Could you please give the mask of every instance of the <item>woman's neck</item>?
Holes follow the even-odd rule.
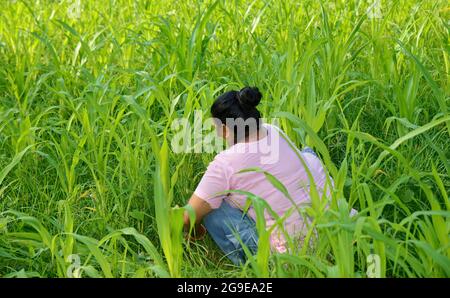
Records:
[[[244,138],[240,140],[238,140],[235,144],[232,139],[232,138],[228,141],[229,145],[232,145],[240,143],[249,143],[258,141],[263,138],[267,136],[267,130],[265,127],[261,126],[258,130],[250,134]]]

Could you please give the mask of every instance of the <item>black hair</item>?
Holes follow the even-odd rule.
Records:
[[[256,129],[259,130],[261,118],[260,112],[258,111],[256,107],[261,101],[262,95],[257,87],[249,87],[247,86],[238,91],[234,90],[226,92],[221,95],[216,99],[211,107],[211,113],[213,117],[219,119],[222,124],[227,124],[226,119],[229,118],[236,120],[237,119],[241,119],[245,121],[252,118],[256,120]],[[245,130],[245,137],[248,137],[250,133],[250,129],[246,125]],[[235,139],[235,144],[237,141],[237,127],[234,125]]]

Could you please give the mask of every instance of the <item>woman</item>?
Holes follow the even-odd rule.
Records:
[[[300,152],[293,145],[284,133],[275,126],[262,123],[260,113],[256,108],[263,96],[257,88],[246,87],[239,91],[229,91],[218,97],[211,107],[211,112],[215,120],[218,134],[227,140],[229,148],[219,153],[210,164],[188,203],[196,212],[196,224],[191,239],[199,239],[206,233],[205,228],[217,244],[232,262],[237,265],[245,262],[246,257],[238,237],[249,249],[252,253],[256,253],[258,237],[255,226],[256,214],[251,206],[247,214],[243,214],[247,199],[245,195],[231,191],[238,190],[249,192],[263,198],[280,217],[291,211],[284,222],[284,229],[290,236],[295,237],[305,232],[305,223],[299,212],[290,209],[310,202],[309,177],[313,178],[320,195],[326,181],[326,173],[320,161],[310,147]],[[249,168],[258,168],[273,175],[285,186],[294,202],[289,199],[268,181],[264,173],[253,171],[239,172]],[[275,228],[270,237],[272,251],[283,252],[287,250],[286,240],[280,230]],[[275,218],[265,211],[266,228],[270,228],[275,222]],[[186,211],[184,219],[185,229],[189,228],[189,217]],[[268,154],[272,156],[272,161],[265,158]],[[306,173],[305,166],[309,169],[311,176]],[[204,225],[199,224],[203,221]]]

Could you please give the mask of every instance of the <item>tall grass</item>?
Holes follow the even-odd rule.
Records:
[[[450,277],[449,210],[450,168],[448,142],[450,135],[449,85],[448,6],[446,1],[380,1],[380,16],[366,13],[371,1],[150,1],[116,0],[105,2],[86,0],[76,7],[76,1],[4,1],[0,15],[0,277],[56,276],[95,277],[175,277],[184,276],[367,277],[374,254],[379,258],[379,277]],[[305,145],[315,148],[328,171],[333,184],[329,198],[312,189],[312,204],[289,212],[300,212],[311,220],[302,246],[288,238],[289,254],[270,253],[269,235],[261,215],[271,210],[263,199],[248,193],[249,203],[257,212],[258,253],[244,265],[240,267],[232,266],[209,238],[201,242],[185,242],[182,235],[182,217],[184,206],[213,155],[189,153],[175,154],[169,147],[174,132],[169,128],[177,117],[187,117],[193,125],[196,109],[207,113],[214,98],[223,91],[245,85],[257,85],[264,95],[260,110],[265,118],[278,118],[281,127],[299,148]],[[285,194],[285,187],[270,173],[264,173],[274,186]],[[349,216],[351,208],[359,210],[357,215]],[[283,217],[277,223],[282,227]]]

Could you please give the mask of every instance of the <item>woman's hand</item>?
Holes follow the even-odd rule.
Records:
[[[191,234],[189,234],[189,231],[185,232],[185,240],[188,241],[195,241],[202,240],[205,236],[207,231],[203,224],[196,224],[193,228]]]
[[[193,194],[188,203],[191,206],[195,213],[195,223],[190,235],[189,236],[190,222],[189,215],[187,211],[185,211],[184,216],[184,223],[185,239],[188,241],[193,241],[202,240],[207,232],[205,227],[201,223],[201,221],[205,215],[209,213],[212,210],[209,204],[204,200],[194,194]]]

